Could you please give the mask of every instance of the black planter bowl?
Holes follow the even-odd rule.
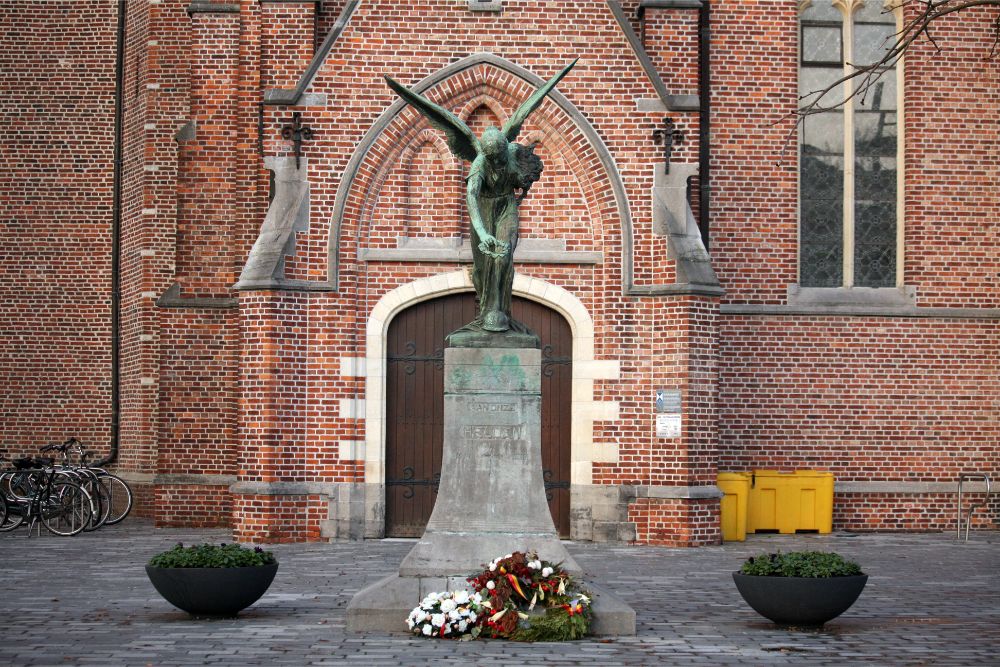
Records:
[[[868,575],[818,578],[743,575],[734,571],[733,577],[740,594],[753,609],[763,616],[778,624],[801,626],[819,626],[843,613],[857,600],[866,584]]]
[[[275,563],[270,565],[229,568],[161,568],[146,566],[146,572],[155,589],[171,604],[193,615],[236,616],[238,612],[256,602],[271,585],[279,565]]]

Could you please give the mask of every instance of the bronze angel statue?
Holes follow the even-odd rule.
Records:
[[[477,319],[461,330],[496,332],[516,331],[530,334],[526,328],[511,317],[511,296],[514,273],[513,254],[518,241],[519,205],[543,170],[542,160],[534,153],[534,146],[525,146],[515,142],[525,121],[577,62],[575,60],[523,102],[501,129],[489,126],[479,139],[463,121],[450,112],[386,76],[387,83],[397,94],[423,114],[433,126],[447,134],[449,146],[455,155],[472,163],[466,181],[466,198],[472,224],[473,278],[479,307]]]

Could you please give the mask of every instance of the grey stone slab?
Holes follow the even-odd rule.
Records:
[[[510,349],[448,348],[445,353],[444,440],[441,478],[436,502],[424,534],[399,565],[398,574],[384,579],[356,594],[347,609],[349,628],[356,631],[389,630],[419,602],[430,578],[448,578],[434,583],[430,591],[465,585],[463,579],[499,556],[516,551],[536,551],[542,559],[561,563],[568,572],[580,576],[581,570],[558,537],[547,504],[542,476],[541,439],[540,352],[536,349]],[[612,593],[602,591],[600,605],[603,611],[601,633],[615,635],[635,634],[635,613]]]
[[[541,376],[541,353],[539,349],[445,348],[445,395],[454,394],[462,396],[474,393],[498,394],[534,394],[540,398]],[[489,416],[504,417],[505,412],[493,412]],[[488,403],[492,399],[482,399]],[[445,422],[449,419],[446,413]]]
[[[307,231],[310,217],[310,187],[308,179],[308,166],[306,158],[276,157],[265,157],[265,166],[274,172],[275,191],[257,239],[252,247],[235,289],[250,289],[262,284],[280,283],[284,278],[284,262],[286,256],[294,255],[296,233]]]

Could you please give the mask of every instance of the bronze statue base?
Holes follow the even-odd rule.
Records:
[[[446,347],[473,348],[516,348],[539,349],[541,345],[538,336],[522,323],[512,318],[509,321],[510,328],[503,332],[496,332],[485,330],[478,319],[466,325],[446,336]]]

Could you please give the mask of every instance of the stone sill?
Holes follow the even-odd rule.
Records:
[[[895,288],[877,288],[855,287],[827,288],[803,287],[791,284],[787,288],[787,305],[792,306],[808,306],[824,308],[835,308],[844,306],[872,308],[907,308],[916,306],[916,287],[906,286]]]
[[[461,263],[471,263],[473,259],[470,240],[457,237],[442,238],[399,237],[395,248],[363,248],[358,251],[359,262],[379,261],[406,262]],[[565,239],[522,239],[515,251],[514,259],[516,263],[555,264],[601,264],[603,260],[603,251],[573,251],[565,249]]]
[[[503,12],[503,4],[502,0],[468,0],[468,10],[475,12]]]

